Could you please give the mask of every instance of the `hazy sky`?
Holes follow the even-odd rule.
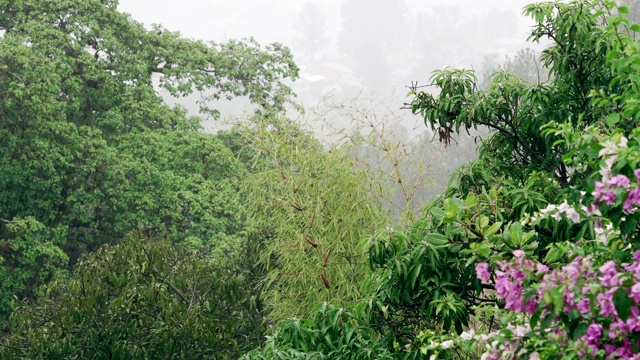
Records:
[[[276,41],[285,43],[290,40],[295,15],[306,1],[302,0],[183,0],[178,3],[173,0],[120,0],[120,10],[132,14],[135,19],[148,25],[152,23],[160,23],[169,29],[179,31],[188,37],[220,41],[230,38],[253,36],[264,42]],[[534,1],[522,0],[405,0],[406,4],[414,11],[441,6],[456,6],[465,14],[475,14],[479,16],[479,20],[496,21],[486,15],[495,9],[512,11],[522,19],[522,27],[519,35],[525,36],[527,27],[531,23],[520,16],[523,6]],[[311,0],[326,11],[330,23],[340,24],[338,16],[341,5],[348,0]],[[397,0],[387,0],[392,3]]]
[[[519,49],[532,45],[525,42],[532,23],[521,15],[523,6],[531,2],[522,0],[232,0],[120,0],[119,9],[132,15],[134,19],[147,25],[159,23],[169,30],[181,32],[185,37],[222,42],[232,38],[254,37],[261,43],[279,42],[291,47],[296,62],[301,68],[300,79],[293,86],[305,105],[312,103],[328,92],[351,96],[363,86],[381,92],[406,94],[406,86],[412,81],[427,82],[431,71],[448,66],[481,69],[487,54],[497,54],[496,59],[515,54]],[[310,20],[320,20],[323,25],[322,46],[309,46],[310,39],[301,35],[300,26]],[[353,4],[367,4],[370,8],[351,7],[351,23],[345,24],[347,2]],[[396,12],[395,18],[384,18],[385,11]],[[304,14],[304,7],[315,9]],[[314,32],[307,27],[307,34]]]
[[[120,0],[120,10],[131,14],[134,19],[148,26],[157,22],[172,31],[180,31],[185,37],[221,42],[234,38],[254,37],[260,43],[280,42],[290,47],[300,69],[300,79],[291,85],[306,110],[314,108],[320,112],[307,110],[307,114],[323,113],[320,129],[312,117],[310,122],[318,134],[326,135],[322,124],[331,123],[337,128],[349,128],[353,122],[352,113],[345,115],[333,112],[322,113],[326,97],[346,105],[348,109],[368,109],[381,119],[392,118],[407,137],[415,139],[426,129],[421,118],[401,109],[406,101],[407,86],[413,81],[428,82],[431,71],[449,66],[473,68],[481,74],[489,58],[496,64],[525,47],[541,48],[525,42],[532,22],[522,16],[522,7],[532,1],[524,0],[181,0]],[[461,136],[458,140],[465,145],[456,149],[459,159],[447,158],[451,169],[474,156],[475,141]],[[215,104],[224,116],[237,116],[247,109],[247,104],[236,100],[228,104]],[[192,114],[197,113],[197,94],[185,99],[174,100],[187,107]],[[217,122],[205,120],[203,124],[212,131],[220,127]]]

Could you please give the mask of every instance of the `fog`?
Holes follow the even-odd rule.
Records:
[[[532,23],[521,15],[522,9],[529,1],[515,0],[454,0],[450,1],[414,0],[184,0],[179,3],[167,0],[120,0],[119,9],[131,14],[133,18],[147,25],[158,23],[173,31],[179,31],[186,37],[221,42],[234,38],[253,37],[263,44],[278,42],[290,47],[301,70],[300,78],[293,86],[305,106],[313,106],[322,95],[329,93],[350,96],[361,93],[362,89],[372,90],[381,95],[406,93],[405,89],[412,81],[427,82],[431,71],[448,66],[470,68],[481,71],[486,54],[495,54],[498,60],[523,48],[535,46],[525,42]]]
[[[533,81],[542,78],[535,63],[544,44],[526,42],[533,21],[521,15],[523,7],[532,1],[516,0],[309,0],[184,0],[179,3],[167,0],[121,0],[119,8],[147,26],[157,23],[172,31],[180,31],[184,37],[221,42],[231,39],[252,37],[262,44],[277,42],[288,45],[300,70],[300,78],[291,85],[306,110],[305,117],[320,137],[331,140],[331,135],[364,129],[373,129],[393,139],[399,157],[404,156],[406,171],[414,171],[411,176],[419,190],[412,201],[418,204],[442,190],[449,174],[460,165],[475,157],[479,134],[457,136],[452,147],[446,149],[440,144],[430,144],[433,137],[420,118],[403,109],[409,85],[413,82],[426,85],[433,70],[449,67],[474,69],[481,79],[497,69],[504,68],[522,49],[529,48],[516,63],[522,69],[512,69]],[[227,104],[219,103],[214,105],[226,117],[238,116],[247,110],[248,103],[237,100]],[[185,99],[171,99],[165,94],[167,101],[180,103],[195,115],[199,109],[195,102],[201,97],[194,95]],[[368,155],[363,161],[379,167],[389,154]],[[220,128],[220,122],[205,118],[203,124],[209,132]],[[418,167],[426,169],[424,173],[414,174]]]

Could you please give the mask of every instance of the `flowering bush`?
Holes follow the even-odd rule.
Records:
[[[636,213],[640,204],[640,169],[634,169],[632,177],[622,174],[614,174],[615,170],[629,168],[628,156],[620,151],[628,149],[628,140],[623,136],[618,136],[603,143],[598,155],[601,166],[593,191],[589,194],[582,192],[583,204],[579,207],[572,206],[565,200],[560,206],[550,205],[531,219],[535,222],[547,217],[560,220],[563,216],[579,223],[582,214],[594,222],[597,241],[569,245],[571,262],[555,269],[527,258],[522,250],[513,251],[513,260],[496,261],[495,278],[487,262],[476,263],[476,274],[481,281],[488,282],[493,276],[497,297],[505,301],[504,308],[519,316],[514,317],[515,324],[528,325],[532,329],[522,336],[507,327],[491,335],[495,339],[482,357],[488,359],[508,358],[515,354],[521,356],[528,354],[535,359],[539,356],[573,358],[640,359],[640,312],[640,250],[636,250],[629,259],[629,255],[635,247],[634,241],[635,227],[621,233],[620,229]],[[618,164],[620,154],[623,160]]]
[[[608,358],[640,359],[635,353],[640,352],[640,250],[633,253],[633,261],[619,266],[613,261],[608,261],[594,272],[592,258],[577,256],[568,264],[556,270],[551,270],[545,265],[526,259],[522,251],[514,251],[515,260],[510,262],[500,262],[500,270],[496,270],[496,295],[506,301],[505,308],[516,313],[532,314],[528,319],[532,331],[523,336],[508,329],[500,332],[503,340],[495,343],[486,358],[491,359],[505,358],[503,352],[518,348],[524,354],[538,352],[541,343],[545,344],[546,356],[564,356],[575,352],[579,358],[604,356]],[[524,290],[527,286],[525,280],[529,277],[535,281],[534,290],[530,297]],[[488,264],[478,263],[477,270],[486,279],[485,269]]]
[[[577,201],[565,200],[559,205],[550,205],[526,219],[533,226],[549,225],[549,220],[591,224],[592,232],[574,242],[552,245],[546,259],[554,258],[546,265],[530,257],[521,249],[495,256],[492,261],[475,263],[476,277],[486,284],[494,284],[495,296],[503,302],[503,310],[495,310],[500,319],[499,330],[482,333],[471,328],[458,337],[425,337],[424,353],[438,355],[455,348],[470,352],[484,351],[481,358],[485,360],[557,358],[640,359],[640,263],[640,251],[637,245],[637,217],[640,213],[640,172],[636,158],[640,152],[636,133],[629,140],[620,134],[612,134],[601,142],[591,142],[588,146],[594,147],[597,160],[593,163],[600,168],[590,179],[591,185],[579,194]],[[563,258],[569,261],[562,263],[552,263]]]

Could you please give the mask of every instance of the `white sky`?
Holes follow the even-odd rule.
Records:
[[[134,19],[148,26],[158,22],[171,31],[180,31],[184,37],[221,42],[234,38],[254,37],[262,44],[279,42],[291,47],[296,61],[301,68],[301,79],[294,84],[294,89],[305,104],[313,103],[326,93],[335,91],[348,97],[359,84],[370,88],[387,90],[391,93],[406,94],[406,86],[416,79],[425,84],[432,70],[448,66],[479,69],[483,63],[484,56],[491,53],[499,54],[501,60],[506,55],[514,55],[520,48],[536,46],[525,42],[532,22],[522,16],[522,7],[535,0],[405,0],[407,7],[405,21],[411,30],[406,31],[406,38],[402,39],[405,52],[383,53],[372,53],[383,57],[388,74],[384,81],[366,78],[377,70],[371,70],[368,75],[357,74],[363,64],[362,59],[378,60],[371,53],[345,58],[338,50],[337,44],[342,27],[341,9],[344,2],[350,0],[180,0],[120,0],[119,9],[132,15]],[[326,17],[329,44],[321,54],[312,58],[295,46],[296,31],[293,26],[302,6],[307,2],[317,3]],[[426,37],[431,39],[419,48],[410,46],[420,15],[430,28]],[[445,20],[439,29],[432,20],[436,18]],[[492,36],[481,35],[492,27]],[[447,25],[455,21],[455,26]],[[186,99],[186,107],[191,107]],[[481,32],[478,27],[486,29]]]
[[[289,41],[294,17],[305,1],[301,0],[182,0],[178,3],[174,0],[120,0],[119,10],[132,14],[133,18],[146,24],[160,23],[170,30],[179,31],[187,37],[210,40],[221,41],[232,38],[253,36],[264,42],[276,41],[285,43]],[[520,16],[523,6],[534,1],[524,0],[406,0],[407,5],[413,10],[422,10],[443,5],[459,7],[464,14],[477,14],[482,22],[482,15],[496,9],[514,11],[522,20],[520,36],[524,40],[530,22]],[[340,25],[339,12],[343,0],[310,0],[324,8],[331,24]]]

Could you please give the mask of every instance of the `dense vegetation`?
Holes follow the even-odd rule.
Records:
[[[0,283],[0,358],[97,358],[398,359],[439,358],[631,358],[640,351],[640,251],[638,244],[640,161],[640,45],[635,41],[640,25],[631,22],[638,7],[604,0],[536,3],[523,11],[535,21],[530,40],[549,39],[552,44],[541,55],[544,77],[519,77],[508,71],[517,61],[482,82],[468,69],[446,69],[433,73],[431,83],[439,92],[411,89],[408,107],[448,146],[459,133],[484,126],[489,132],[479,145],[480,159],[458,169],[446,190],[416,215],[390,144],[381,133],[368,146],[389,153],[391,188],[355,157],[369,148],[353,141],[329,148],[302,125],[287,118],[285,110],[298,107],[285,81],[297,79],[297,69],[287,48],[275,43],[264,48],[250,39],[219,44],[189,40],[158,26],[150,30],[116,10],[117,0],[11,0],[0,6]],[[201,104],[202,111],[217,118],[216,99],[248,97],[253,113],[227,130],[210,135],[180,107],[168,107],[155,91],[158,85],[178,97],[198,90],[210,95]],[[406,195],[407,215],[390,215],[383,202],[399,189]]]

